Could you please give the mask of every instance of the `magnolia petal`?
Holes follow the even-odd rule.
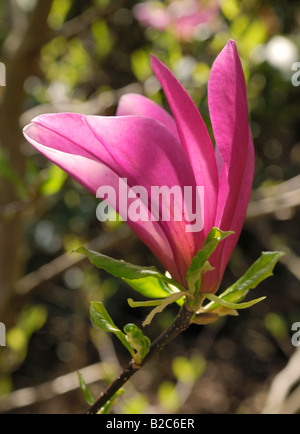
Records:
[[[198,249],[202,246],[206,235],[214,224],[217,204],[218,184],[218,172],[214,150],[207,129],[197,108],[187,92],[167,67],[154,56],[152,56],[152,67],[154,72],[161,84],[165,93],[175,120],[182,145],[190,161],[195,177],[198,186],[205,186],[205,193],[204,201],[205,205],[204,230],[199,234],[198,243]]]
[[[71,151],[78,152],[78,145],[65,139],[63,143],[61,135],[54,131],[39,124],[31,124],[24,129],[24,136],[35,148],[51,161],[59,166],[73,178],[95,195],[99,187],[104,185],[113,187],[116,193],[116,204],[110,202],[109,197],[106,201],[111,207],[116,208],[119,213],[119,176],[105,165],[98,160],[77,154]],[[128,224],[141,240],[148,246],[161,262],[170,272],[174,279],[180,281],[181,277],[178,272],[173,253],[168,240],[158,222],[151,221],[151,216],[147,208],[146,210],[149,216],[148,221],[131,222],[129,219]],[[65,147],[69,152],[61,151]],[[140,203],[141,208],[146,206],[142,203]],[[47,145],[51,143],[51,147]],[[54,148],[59,147],[59,149]]]
[[[247,99],[245,79],[242,67],[235,42],[230,40],[214,62],[211,71],[208,86],[208,103],[217,149],[218,147],[218,165],[222,172],[221,175],[222,182],[220,182],[216,226],[229,229],[231,220],[234,214],[239,198],[240,188],[245,168],[248,149],[248,130],[249,126],[248,119]],[[220,165],[220,155],[223,159]]]
[[[237,204],[235,210],[234,215],[231,222],[231,228],[234,232],[231,240],[228,238],[224,243],[223,250],[221,256],[220,275],[223,276],[224,271],[236,245],[240,235],[245,219],[250,198],[252,189],[254,174],[255,159],[255,155],[252,136],[250,129],[248,127],[249,135],[248,149],[247,156],[246,165],[240,190]],[[222,279],[219,277],[218,287]]]
[[[120,178],[126,178],[127,193],[132,186],[141,186],[148,194],[140,197],[139,204],[149,219],[127,222],[140,238],[153,252],[171,274],[173,279],[186,286],[185,276],[193,257],[201,247],[210,229],[215,225],[224,231],[232,230],[236,233],[220,244],[210,259],[210,263],[216,269],[203,275],[201,291],[214,293],[218,288],[227,264],[241,232],[251,192],[254,168],[254,148],[249,128],[245,81],[241,64],[234,41],[229,41],[215,61],[211,71],[208,89],[208,101],[216,144],[215,153],[208,132],[201,116],[189,95],[166,66],[153,56],[152,67],[166,94],[174,119],[164,110],[147,98],[137,95],[125,95],[120,102],[116,117],[86,116],[69,113],[38,116],[23,132],[27,140],[49,159],[61,167],[81,184],[95,194],[100,186],[112,186],[120,200],[119,184]],[[196,186],[204,187],[204,230],[199,232],[187,232],[187,221],[154,221],[149,201],[153,186],[171,188],[175,186],[182,188],[189,186],[196,191]],[[181,200],[175,197],[175,204],[171,208],[171,216],[180,208],[183,215]],[[162,205],[168,206],[168,201],[163,200],[155,211],[161,211]]]
[[[195,180],[190,163],[180,144],[164,125],[154,119],[138,116],[108,117],[87,116],[86,122],[95,137],[101,145],[100,151],[98,157],[102,158],[102,147],[106,150],[109,155],[112,162],[112,168],[122,172],[123,177],[127,177],[130,186],[138,185],[145,186],[150,195],[152,186],[167,186],[170,188],[175,185],[179,186],[183,189],[184,186],[195,186]]]
[[[73,113],[59,113],[57,114],[47,114],[41,115],[32,120],[33,124],[40,127],[35,129],[35,140],[43,145],[66,153],[83,156],[92,159],[101,161],[109,166],[113,165],[113,161],[107,151],[95,137],[86,124],[84,115]],[[55,140],[53,140],[53,133],[55,133]],[[39,133],[42,136],[39,138]]]
[[[46,148],[61,151],[101,163],[106,166],[120,178],[127,178],[129,187],[138,185],[146,187],[149,195],[152,186],[166,186],[171,188],[175,185],[180,187],[187,186],[195,187],[195,181],[190,164],[180,144],[164,125],[153,119],[135,116],[113,117],[88,117],[69,113],[56,115],[46,115],[36,118],[30,129],[33,141],[43,144]],[[183,285],[186,272],[190,262],[195,252],[195,233],[187,234],[184,222],[176,222],[153,222],[157,232],[160,225],[159,237],[163,240],[162,233],[168,241],[173,257],[173,264],[167,259],[168,265],[167,270]],[[83,165],[83,176],[78,180],[80,171],[72,167],[72,173],[68,172],[68,166],[62,167],[72,176],[94,193],[102,184],[97,179],[97,185]],[[155,248],[155,254],[166,267],[166,260]],[[154,251],[150,241],[145,239],[145,234],[139,237]],[[134,230],[140,226],[140,222],[134,222],[132,226]],[[150,230],[146,229],[146,234],[153,230],[149,224]],[[148,211],[148,202],[144,204]],[[171,258],[170,251],[166,257]]]
[[[54,131],[39,124],[33,123],[24,128],[23,133],[26,139],[40,152],[51,161],[59,166],[78,182],[95,195],[100,185],[102,185],[103,178],[107,179],[107,183],[110,184],[111,180],[107,175],[107,168],[99,163],[93,156],[82,150],[79,151],[79,146],[76,144],[64,139]],[[66,151],[62,151],[65,147]]]
[[[175,122],[171,115],[165,110],[157,104],[146,97],[138,94],[125,94],[120,99],[116,114],[118,116],[136,115],[143,116],[155,119],[165,125],[170,132],[179,140],[177,129]]]
[[[215,225],[225,231],[231,230],[236,233],[220,244],[210,259],[211,265],[216,269],[205,275],[202,284],[202,291],[216,292],[219,286],[228,262],[238,240],[244,221],[252,187],[254,168],[254,150],[252,138],[249,128],[246,89],[245,78],[235,42],[230,40],[215,61],[211,71],[208,87],[208,103],[217,147],[216,154],[220,177],[218,204]]]
[[[146,1],[148,2],[139,3],[134,6],[133,11],[136,18],[146,27],[153,27],[162,31],[168,26],[170,22],[170,18],[166,7],[164,7],[160,2],[150,1]]]
[[[105,117],[88,116],[87,122],[96,137],[103,145],[115,163],[116,170],[120,170],[130,186],[140,185],[146,187],[150,199],[153,186],[160,187],[164,186],[170,189],[175,186],[179,186],[183,194],[185,186],[189,186],[196,190],[195,178],[189,161],[180,144],[164,125],[153,119],[135,116],[113,117]],[[196,246],[199,234],[195,232],[187,233],[185,221],[174,221],[160,221],[161,226],[168,239],[173,251],[177,265],[181,272],[182,278],[180,283],[182,283],[192,258],[197,250]],[[168,209],[168,204],[163,198],[164,209]],[[181,206],[175,197],[175,206]]]
[[[242,182],[240,189],[238,202],[231,220],[230,229],[235,232],[229,237],[219,244],[216,250],[210,258],[210,263],[214,268],[214,270],[205,274],[202,281],[201,292],[216,292],[218,289],[222,280],[224,272],[235,247],[238,241],[245,219],[249,201],[251,195],[254,173],[254,168],[255,156],[253,142],[250,128],[248,128],[249,136],[247,159]]]

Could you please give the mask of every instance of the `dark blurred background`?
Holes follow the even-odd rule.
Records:
[[[6,413],[81,413],[86,407],[75,372],[80,371],[94,394],[98,395],[128,361],[127,354],[115,339],[93,328],[89,316],[90,300],[103,301],[120,329],[128,322],[142,323],[147,310],[129,308],[126,299],[136,296],[128,286],[91,266],[80,256],[68,252],[84,243],[104,253],[141,265],[160,265],[144,245],[135,237],[124,223],[102,224],[96,220],[96,199],[35,151],[23,138],[22,129],[35,115],[52,112],[79,112],[85,114],[114,115],[120,95],[129,92],[142,93],[167,108],[165,98],[150,67],[150,54],[154,53],[169,66],[191,95],[211,132],[207,103],[207,83],[212,63],[229,38],[236,40],[246,76],[250,117],[256,152],[256,169],[252,197],[242,235],[228,267],[222,285],[223,290],[238,279],[259,256],[262,250],[284,250],[287,254],[275,268],[275,275],[260,284],[255,296],[267,295],[265,301],[234,318],[228,317],[209,326],[193,326],[139,372],[126,387],[126,392],[111,410],[116,413],[300,413],[300,353],[291,341],[293,324],[300,321],[300,234],[299,215],[300,193],[300,112],[299,108],[300,82],[295,64],[300,61],[300,6],[298,1],[268,1],[250,0],[196,1],[199,18],[195,21],[182,20],[182,0],[155,3],[121,0],[7,0],[0,3],[0,61],[3,65],[0,92],[0,321],[6,325],[6,347],[0,347],[0,411]],[[153,339],[172,321],[177,308],[170,307],[156,319],[146,332]]]

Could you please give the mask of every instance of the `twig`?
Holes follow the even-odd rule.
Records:
[[[93,6],[83,12],[78,16],[67,22],[57,31],[53,35],[53,37],[58,36],[63,36],[69,39],[80,34],[90,27],[97,19],[102,18],[106,18],[116,11],[122,7],[126,0],[115,0],[109,2],[108,6],[104,9],[97,6]]]
[[[58,276],[68,269],[86,259],[83,255],[64,253],[63,255],[42,266],[37,270],[30,273],[17,282],[14,289],[16,294],[20,295],[24,295],[37,288],[41,285],[49,281]],[[121,243],[130,240],[133,235],[129,227],[124,225],[119,230],[109,234],[103,233],[89,243],[89,248],[94,249],[98,249],[104,252],[115,247]]]
[[[250,220],[260,218],[266,215],[270,215],[279,211],[295,208],[300,206],[300,175],[275,186],[262,188],[257,189],[253,194],[254,201],[253,199],[248,206],[247,219]]]
[[[185,305],[180,310],[172,325],[166,330],[151,344],[149,352],[140,365],[136,365],[134,361],[132,360],[119,376],[99,397],[91,407],[87,410],[86,414],[97,414],[99,411],[115,394],[132,376],[136,372],[151,358],[165,347],[169,343],[173,340],[182,332],[186,330],[189,326],[194,312]]]
[[[75,390],[79,389],[79,383],[77,373],[77,371],[75,371],[56,378],[53,380],[34,387],[30,387],[14,391],[5,399],[0,400],[0,408],[1,412],[6,412],[26,407],[52,399]],[[88,385],[104,379],[103,370],[103,363],[96,363],[96,364],[88,366],[78,370],[82,375],[85,381]]]
[[[300,281],[300,257],[289,247],[283,242],[281,238],[275,237],[270,228],[269,224],[266,219],[262,219],[258,222],[254,222],[256,223],[251,225],[249,221],[249,226],[256,235],[268,250],[276,250],[285,251],[286,255],[281,259],[281,263],[283,263],[294,277]]]
[[[299,386],[294,390],[292,391],[283,404],[281,410],[280,409],[280,414],[299,414],[300,406],[300,386]]]
[[[119,89],[104,92],[92,98],[85,102],[80,101],[75,99],[71,99],[63,102],[43,104],[37,106],[26,111],[21,115],[20,120],[21,125],[25,126],[30,123],[32,119],[39,115],[47,113],[72,112],[81,113],[85,115],[99,115],[104,114],[107,109],[117,104],[122,95],[129,93],[143,93],[143,86],[138,83],[133,83]]]
[[[263,410],[263,414],[280,414],[283,412],[283,408],[286,408],[286,401],[289,393],[292,389],[294,385],[298,383],[300,379],[300,349],[297,349],[293,355],[290,359],[286,367],[277,375],[273,381],[267,398],[265,407]],[[298,410],[299,408],[299,402],[298,404]],[[299,397],[299,391],[298,394]]]

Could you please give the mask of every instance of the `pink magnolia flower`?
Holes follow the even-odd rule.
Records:
[[[165,92],[173,117],[151,100],[136,94],[128,94],[122,97],[115,117],[87,116],[72,113],[50,114],[37,117],[24,130],[25,137],[33,146],[48,158],[61,167],[81,184],[95,194],[100,186],[111,186],[118,192],[120,178],[126,178],[129,187],[142,186],[150,193],[151,186],[181,186],[204,187],[204,226],[201,232],[186,232],[185,221],[153,221],[149,219],[128,222],[131,228],[159,259],[175,280],[186,287],[186,274],[193,258],[201,247],[211,228],[215,226],[224,231],[232,230],[236,233],[220,243],[210,261],[215,270],[206,272],[202,280],[201,292],[216,292],[219,286],[226,267],[241,232],[251,192],[254,169],[254,149],[249,126],[245,80],[235,42],[230,40],[213,64],[208,85],[208,103],[216,145],[215,150],[201,115],[189,95],[167,67],[153,56],[152,67]],[[141,199],[141,206],[146,213],[151,214],[149,204]]]
[[[202,25],[209,25],[219,14],[220,8],[217,0],[206,2],[202,0],[170,0],[168,5],[158,1],[150,1],[139,3],[133,9],[135,17],[139,20],[144,27],[152,27],[162,31],[170,29],[178,39],[187,41],[191,39],[195,36],[195,31]]]

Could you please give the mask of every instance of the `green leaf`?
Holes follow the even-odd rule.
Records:
[[[83,247],[81,247],[76,250],[77,253],[81,253],[85,255],[89,258],[90,262],[98,268],[103,269],[115,277],[123,278],[131,280],[138,279],[151,276],[157,276],[158,272],[154,267],[143,267],[139,266],[120,260],[115,259],[102,254],[97,252],[88,250]]]
[[[126,334],[126,338],[129,343],[136,352],[134,359],[137,365],[140,365],[143,360],[148,353],[151,343],[150,339],[144,335],[142,331],[134,324],[130,323],[124,327],[124,331]]]
[[[109,414],[111,408],[118,396],[123,395],[125,392],[126,391],[122,388],[121,388],[113,395],[111,399],[106,402],[104,406],[100,409],[99,414]]]
[[[43,196],[48,196],[53,195],[59,192],[61,189],[64,183],[67,178],[67,174],[61,169],[57,166],[55,165],[51,165],[47,171],[48,172],[48,176],[46,181],[42,184],[41,188],[41,192]]]
[[[75,252],[83,254],[87,256],[92,264],[96,266],[97,268],[102,269],[111,274],[115,277],[117,277],[129,280],[134,280],[141,279],[149,277],[155,278],[165,282],[171,284],[184,291],[183,287],[172,279],[159,272],[155,267],[143,267],[139,266],[120,260],[115,259],[102,254],[97,252],[88,250],[83,247],[77,248]]]
[[[281,257],[285,255],[285,252],[280,252],[276,251],[274,252],[262,252],[261,256],[255,262],[242,277],[225,291],[219,297],[227,301],[232,302],[238,302],[244,299],[250,289],[254,289],[265,279],[273,275],[273,270],[276,264]]]
[[[137,292],[146,297],[155,299],[164,298],[173,293],[173,292],[167,283],[155,277],[149,276],[149,277],[133,280],[123,279],[129,286]]]
[[[219,228],[212,228],[207,237],[202,248],[198,252],[192,261],[187,273],[186,279],[189,287],[194,294],[196,290],[200,288],[201,278],[202,274],[213,269],[209,264],[208,260],[214,251],[217,247],[219,243],[233,233],[232,231],[223,232]]]
[[[160,404],[165,410],[165,412],[172,413],[177,413],[180,407],[180,399],[179,392],[174,383],[169,381],[164,381],[159,385],[158,390],[158,399],[160,403]]]
[[[91,302],[90,314],[95,326],[106,332],[111,332],[115,334],[122,343],[128,350],[133,357],[135,353],[133,349],[126,339],[126,335],[115,325],[104,306],[102,302]]]
[[[82,375],[78,372],[77,373],[80,385],[80,388],[84,396],[86,403],[91,406],[92,405],[94,404],[95,400],[94,396],[92,395],[87,386],[84,380]]]
[[[162,300],[161,304],[154,308],[146,318],[144,322],[143,323],[143,327],[150,324],[154,317],[157,313],[161,313],[168,305],[173,303],[185,296],[187,297],[194,298],[192,294],[189,292],[183,292],[182,291],[172,294],[163,300]]]
[[[159,306],[163,303],[162,299],[153,300],[145,301],[134,301],[133,299],[129,298],[126,300],[131,308],[144,307],[148,307]]]
[[[203,293],[202,295],[206,298],[218,304],[219,305],[224,307],[228,309],[245,309],[250,307],[264,300],[267,297],[263,297],[243,303],[235,303],[227,301],[213,294],[207,293]]]

